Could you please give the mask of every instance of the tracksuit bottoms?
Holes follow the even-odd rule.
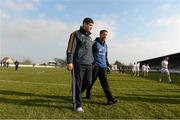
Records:
[[[82,107],[82,98],[81,94],[89,87],[92,81],[92,65],[86,65],[78,64],[74,64],[74,69],[72,71],[72,91],[73,101],[73,105],[74,109],[77,109],[78,107]]]
[[[91,85],[88,87],[86,94],[86,96],[91,96],[91,90],[98,76],[100,81],[100,82],[104,92],[107,98],[107,101],[110,101],[114,99],[111,92],[107,78],[107,70],[108,69],[97,66],[95,66],[93,69],[93,76]]]

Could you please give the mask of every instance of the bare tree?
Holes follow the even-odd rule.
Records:
[[[56,66],[62,67],[66,67],[66,60],[65,59],[55,58],[54,57],[54,61],[56,61]]]
[[[31,65],[32,64],[32,60],[29,58],[24,58],[22,64],[27,65]]]

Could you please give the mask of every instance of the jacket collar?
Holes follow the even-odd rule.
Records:
[[[106,42],[102,42],[98,36],[95,40],[96,42],[100,42],[99,43],[104,45],[105,43]]]
[[[83,29],[82,25],[80,28],[80,32],[85,35],[88,36],[92,33],[91,32],[87,32]]]

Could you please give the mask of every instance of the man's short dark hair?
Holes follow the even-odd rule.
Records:
[[[109,32],[106,30],[101,30],[100,33],[101,34],[105,32]]]
[[[93,23],[94,25],[94,21],[90,18],[86,17],[88,18],[84,18],[83,23],[83,24],[86,23],[86,24]]]

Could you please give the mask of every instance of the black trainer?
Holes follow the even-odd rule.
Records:
[[[170,83],[175,83],[172,81],[172,80],[168,82]]]
[[[86,95],[86,99],[92,100],[90,99],[92,99],[91,95]]]
[[[117,103],[119,101],[117,99],[113,98],[112,100],[108,100],[108,103],[106,104],[111,105]]]

